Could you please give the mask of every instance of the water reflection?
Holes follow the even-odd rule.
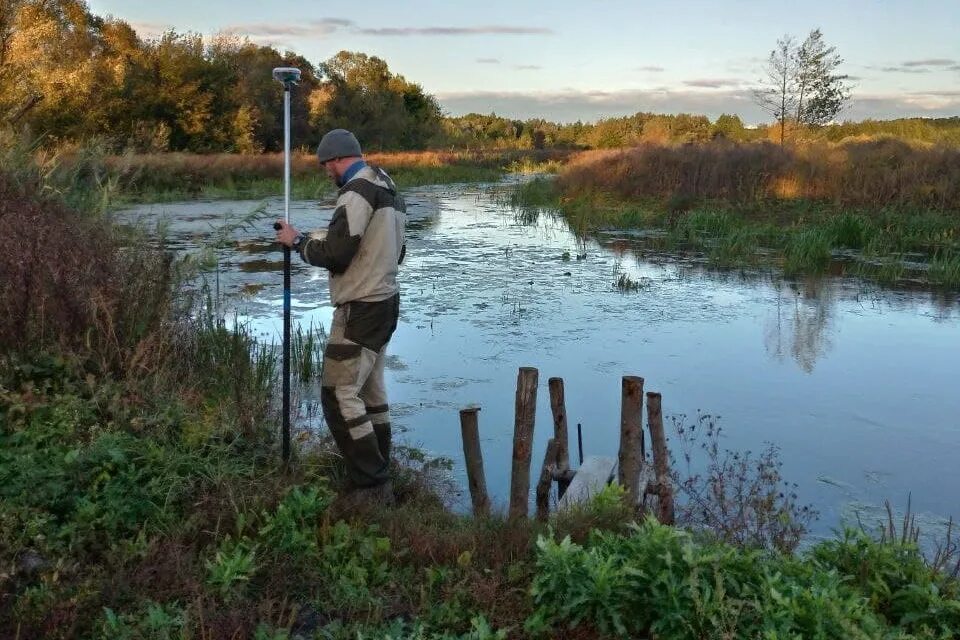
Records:
[[[802,370],[808,373],[813,371],[817,360],[832,348],[832,330],[835,297],[829,282],[824,280],[811,280],[800,283],[777,281],[773,285],[776,299],[773,308],[769,311],[764,324],[764,343],[768,353],[779,362],[789,357],[796,361]]]

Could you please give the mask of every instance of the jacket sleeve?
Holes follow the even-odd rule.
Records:
[[[309,264],[326,268],[332,273],[337,274],[345,272],[359,249],[363,233],[372,213],[372,208],[366,200],[349,192],[342,195],[338,200],[336,209],[328,227],[325,239],[307,239],[300,248],[301,257]]]

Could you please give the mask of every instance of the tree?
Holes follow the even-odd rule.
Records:
[[[356,52],[342,51],[320,65],[320,69],[325,79],[309,98],[311,120],[314,126],[324,130],[341,127],[351,129],[366,147],[373,149],[404,148],[416,148],[424,145],[440,133],[441,114],[439,105],[434,97],[424,92],[420,86],[409,82],[402,76],[391,73],[385,61],[377,57]]]
[[[711,134],[714,139],[723,139],[735,141],[743,141],[745,134],[745,128],[743,123],[739,116],[728,114],[721,114],[713,125]]]
[[[851,93],[845,82],[849,76],[837,74],[836,71],[843,61],[837,53],[835,47],[826,47],[820,29],[813,29],[797,51],[797,86],[798,90],[796,120],[799,124],[818,125],[826,124],[835,118],[849,99]]]
[[[755,102],[774,117],[779,126],[780,145],[784,144],[787,125],[791,122],[801,125],[822,125],[832,121],[850,99],[850,92],[846,82],[848,76],[836,73],[843,61],[836,52],[836,48],[826,46],[821,29],[814,29],[799,46],[792,36],[786,35],[778,40],[776,48],[771,52],[764,66],[764,76],[754,94]]]
[[[786,35],[777,41],[777,46],[770,53],[764,68],[765,77],[761,79],[761,86],[754,91],[754,99],[757,104],[775,118],[780,128],[780,144],[784,145],[786,123],[795,110],[797,97],[795,93],[797,72],[797,62],[795,52],[796,44],[792,36]]]

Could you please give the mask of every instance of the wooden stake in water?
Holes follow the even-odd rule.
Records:
[[[620,435],[618,482],[625,489],[629,505],[636,506],[639,500],[639,491],[638,487],[641,468],[644,461],[644,447],[641,420],[644,378],[633,376],[623,376],[622,382],[621,430]]]
[[[509,518],[522,518],[527,516],[530,486],[530,472],[538,380],[538,369],[529,367],[521,367],[518,373],[515,404],[515,426],[513,446]]]
[[[564,383],[562,378],[554,377],[549,379],[548,384],[551,407],[554,423],[554,435],[557,445],[556,470],[559,475],[569,470],[569,449],[567,416],[565,408]],[[559,493],[562,495],[569,483],[560,479]]]
[[[471,495],[474,516],[489,516],[490,504],[485,479],[482,452],[480,444],[478,425],[478,416],[479,408],[468,408],[460,410],[460,417],[464,454],[469,488]]]
[[[536,488],[536,518],[541,521],[545,521],[549,515],[549,499],[554,473],[557,466],[558,448],[558,444],[555,438],[551,438],[548,442],[539,479]]]
[[[669,453],[666,442],[662,417],[661,402],[661,393],[647,392],[648,427],[651,434],[651,442],[656,480],[658,486],[659,504],[658,520],[664,524],[673,524],[675,519],[674,510],[674,500],[669,467]]]

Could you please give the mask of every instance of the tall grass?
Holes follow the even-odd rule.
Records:
[[[666,200],[678,194],[698,200],[714,199],[741,204],[778,200],[812,200],[847,206],[912,207],[937,211],[960,210],[960,148],[912,145],[892,139],[836,143],[812,143],[794,147],[782,147],[769,143],[744,144],[716,143],[665,146],[645,145],[626,150],[590,152],[579,155],[561,171],[559,180],[563,195],[570,196],[592,190],[603,190],[623,198],[651,197]]]
[[[960,149],[910,145],[890,138],[839,143],[816,142],[785,148],[774,145],[717,143],[664,146],[647,145],[625,150],[586,152],[573,158],[554,181],[538,179],[519,186],[510,203],[518,211],[538,214],[546,209],[559,210],[579,237],[605,227],[664,228],[669,232],[657,244],[703,249],[716,266],[744,266],[774,259],[790,274],[821,274],[831,267],[834,255],[860,251],[863,259],[853,267],[858,274],[893,283],[908,272],[903,260],[913,254],[929,257],[928,283],[946,288],[958,286],[954,256],[960,254]]]
[[[929,281],[934,284],[945,287],[956,288],[960,288],[960,253],[941,253],[934,256],[929,265],[928,276]]]
[[[784,271],[787,275],[794,275],[804,273],[822,274],[827,268],[831,259],[831,238],[826,230],[815,228],[801,230],[794,234],[789,240],[785,248]]]
[[[124,198],[130,200],[166,200],[193,196],[216,197],[260,197],[283,193],[283,155],[277,153],[260,155],[165,153],[161,154],[129,154],[107,157],[105,166],[115,178]],[[438,183],[493,181],[507,171],[520,166],[555,166],[571,154],[564,151],[437,151],[374,153],[366,155],[367,160],[386,169],[401,187]],[[303,151],[293,153],[291,160],[292,193],[294,197],[307,199],[320,197],[333,191],[333,185],[319,166],[314,154]]]

